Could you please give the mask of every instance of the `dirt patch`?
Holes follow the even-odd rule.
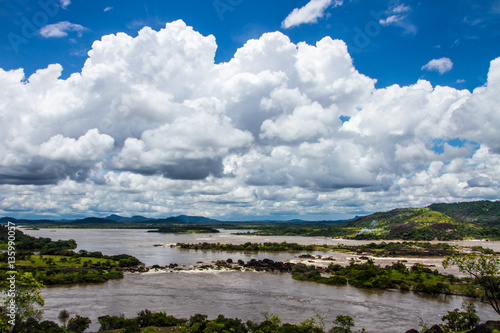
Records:
[[[397,224],[390,226],[390,231],[393,233],[395,233],[410,230],[414,228],[419,226],[417,223],[413,222],[408,222],[410,223],[401,224]]]
[[[456,230],[458,227],[459,226],[447,223],[438,223],[428,226],[431,228],[437,230]]]
[[[157,327],[155,332],[158,333],[181,333],[181,327]],[[98,333],[121,333],[125,331],[125,329],[117,329],[115,330],[101,331]],[[145,328],[140,330],[142,331],[142,332],[146,330]]]

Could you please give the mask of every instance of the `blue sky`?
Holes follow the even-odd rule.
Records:
[[[166,22],[182,19],[196,30],[205,35],[213,34],[217,39],[218,47],[216,62],[231,60],[235,51],[249,39],[260,37],[265,32],[282,31],[296,43],[302,41],[313,44],[325,36],[344,40],[347,44],[357,69],[363,73],[378,80],[378,88],[396,83],[401,85],[412,84],[422,77],[436,84],[471,90],[484,84],[490,61],[500,54],[500,1],[380,1],[346,1],[341,5],[328,7],[315,23],[306,23],[286,29],[280,24],[293,9],[303,7],[308,1],[248,1],[242,0],[198,1],[72,1],[62,8],[55,8],[56,0],[40,1],[45,7],[34,1],[24,1],[12,2],[2,1],[0,9],[2,20],[0,27],[3,37],[1,41],[2,56],[0,66],[5,69],[24,68],[27,75],[52,63],[60,63],[64,68],[64,75],[80,71],[93,42],[104,35],[122,32],[135,36],[142,27],[149,26],[156,30],[163,28]],[[66,21],[83,27],[82,31],[69,31],[67,36],[43,38],[39,33],[33,36],[23,33],[28,25],[24,19],[38,28],[43,28],[39,23],[53,24]],[[453,68],[444,74],[420,70],[429,60],[448,57],[453,62]],[[393,15],[390,8],[405,5],[409,10],[395,15],[405,16],[401,21],[386,25],[380,24],[381,20]],[[14,37],[8,38],[11,32],[24,39],[20,42]]]
[[[497,109],[500,96],[500,0],[469,1],[327,0],[212,0],[208,1],[22,0],[0,2],[0,125],[3,135],[0,147],[0,215],[60,217],[105,216],[109,214],[159,216],[187,214],[226,219],[340,219],[397,207],[424,206],[434,202],[452,202],[499,198],[500,115]]]

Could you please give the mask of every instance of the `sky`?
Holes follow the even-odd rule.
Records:
[[[161,217],[188,214],[228,220],[292,219],[335,220],[403,207],[423,207],[432,203],[500,199],[500,0],[467,1],[329,0],[199,0],[195,1],[145,0],[0,0],[0,215],[21,218],[68,218],[111,215]]]

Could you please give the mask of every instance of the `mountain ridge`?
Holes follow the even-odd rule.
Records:
[[[259,224],[273,226],[272,228],[285,229],[289,226],[293,228],[309,228],[315,225],[321,228],[342,228],[341,234],[348,238],[363,239],[417,239],[428,240],[435,239],[444,240],[474,238],[500,238],[500,201],[491,201],[484,200],[478,201],[455,203],[437,203],[421,208],[398,208],[384,212],[378,212],[349,220],[327,221],[305,221],[301,220],[275,221],[259,221]],[[255,221],[222,221],[201,216],[180,215],[164,218],[149,218],[138,215],[130,217],[125,217],[115,214],[111,214],[105,218],[91,217],[72,220],[53,220],[45,219],[33,220],[4,217],[0,218],[0,224],[6,224],[10,221],[20,225],[33,225],[61,227],[132,228],[156,228],[164,225],[181,224],[220,224],[223,229],[225,224],[238,229],[237,225],[254,224],[254,228],[260,228]]]

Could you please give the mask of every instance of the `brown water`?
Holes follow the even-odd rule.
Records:
[[[441,323],[441,317],[449,311],[460,307],[464,298],[444,295],[434,296],[415,293],[357,289],[349,286],[337,287],[293,280],[289,274],[274,275],[267,273],[225,271],[227,272],[188,272],[129,274],[122,280],[111,281],[104,284],[66,287],[47,288],[43,292],[46,301],[44,318],[56,321],[59,312],[66,308],[72,315],[77,314],[91,318],[93,324],[90,330],[97,331],[99,327],[97,317],[107,314],[134,317],[140,310],[164,311],[168,314],[186,318],[195,313],[203,313],[214,319],[219,313],[231,318],[237,317],[244,320],[263,321],[262,312],[266,311],[280,316],[284,322],[297,323],[319,314],[327,317],[326,323],[328,328],[333,326],[332,322],[337,315],[348,314],[354,318],[358,329],[366,328],[368,332],[404,332],[411,328],[419,328],[419,317],[424,318],[429,323]],[[483,320],[498,318],[488,305],[478,304],[478,312]]]
[[[276,236],[264,236],[232,235],[237,230],[224,230],[217,234],[170,234],[152,233],[145,230],[105,229],[41,229],[39,230],[23,230],[28,234],[38,237],[49,237],[54,240],[63,239],[75,239],[78,245],[77,250],[83,249],[89,251],[100,251],[108,255],[113,255],[125,253],[135,256],[148,265],[165,265],[171,263],[176,263],[180,265],[191,265],[199,261],[209,261],[228,258],[221,257],[221,252],[205,251],[189,251],[170,248],[169,244],[184,243],[198,243],[203,242],[229,244],[242,244],[248,242],[285,242],[296,243],[305,245],[316,244],[339,245],[337,244],[356,245],[365,244],[374,242],[378,243],[381,241],[362,241],[339,239],[334,239],[326,237]],[[268,258],[275,260],[284,260],[290,258],[290,254],[284,253],[247,253],[239,252],[241,258],[235,258],[246,260],[253,258],[259,259]],[[478,246],[488,247],[500,252],[500,242],[472,241],[456,241],[449,244],[464,246]],[[163,244],[167,246],[154,247],[155,244]]]
[[[263,321],[262,312],[267,311],[280,316],[285,322],[298,323],[319,314],[327,317],[326,326],[330,328],[335,317],[340,314],[348,314],[355,318],[357,329],[366,328],[368,332],[404,332],[411,328],[419,328],[419,318],[424,318],[429,324],[441,323],[441,317],[449,311],[460,307],[464,297],[424,295],[416,293],[358,289],[348,286],[330,286],[292,280],[289,274],[272,275],[268,273],[246,272],[207,272],[186,271],[169,273],[126,274],[124,279],[103,284],[48,288],[42,290],[46,302],[44,319],[57,321],[58,312],[66,308],[72,315],[77,314],[91,318],[93,322],[90,331],[98,331],[97,317],[108,314],[115,315],[123,314],[127,317],[134,317],[140,310],[163,311],[174,316],[188,318],[191,314],[200,313],[207,314],[211,319],[220,314],[245,320]],[[265,257],[275,260],[293,259],[298,254],[282,253],[251,253],[237,252],[229,253],[207,251],[181,250],[177,248],[152,246],[158,244],[210,242],[231,243],[283,241],[305,244],[347,244],[356,241],[335,240],[322,237],[264,237],[231,235],[229,231],[218,234],[203,234],[181,235],[150,233],[139,230],[119,230],[59,229],[55,230],[26,230],[28,234],[56,239],[76,239],[80,249],[91,251],[101,251],[105,254],[127,253],[136,256],[148,265],[175,263],[182,265],[192,265],[199,261],[209,261],[227,258],[248,260],[252,258],[261,259]],[[478,303],[478,312],[483,321],[498,317],[489,306]],[[498,242],[460,243],[470,246],[478,244],[496,249],[500,247]]]

